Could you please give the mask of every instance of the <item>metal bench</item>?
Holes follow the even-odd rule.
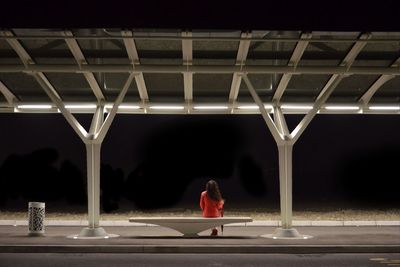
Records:
[[[184,237],[189,237],[198,236],[197,234],[202,231],[216,227],[222,225],[234,223],[238,223],[253,222],[252,218],[248,217],[221,217],[215,218],[193,217],[134,217],[129,219],[129,222],[140,223],[152,224],[161,226],[173,229],[183,234]]]

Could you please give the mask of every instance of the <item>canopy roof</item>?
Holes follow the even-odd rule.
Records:
[[[334,76],[343,76],[319,113],[379,113],[400,114],[400,32],[310,32],[288,31],[210,31],[194,30],[189,32],[178,29],[159,30],[145,29],[8,29],[0,31],[0,106],[0,112],[58,112],[56,108],[38,82],[33,78],[32,74],[42,73],[64,103],[76,112],[93,112],[97,103],[112,104],[131,72],[137,73],[119,112],[138,113],[229,113],[259,113],[241,75],[246,74],[266,106],[280,105],[285,113],[305,113]]]

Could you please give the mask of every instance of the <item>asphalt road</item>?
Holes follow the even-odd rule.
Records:
[[[352,266],[356,267],[375,266],[400,266],[400,252],[397,254],[299,254],[295,255],[291,254],[46,254],[48,253],[34,254],[4,253],[0,254],[0,267],[17,266],[21,267],[30,266],[51,267],[55,266],[62,267],[68,267],[72,266],[76,267],[85,266],[83,267],[128,266],[188,266],[192,267],[203,266],[217,267],[234,266],[248,267],[257,266],[279,267],[284,266],[308,267],[319,266],[329,267],[334,266]]]

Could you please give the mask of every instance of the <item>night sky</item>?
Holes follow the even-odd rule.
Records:
[[[133,209],[149,210],[163,208],[197,208],[199,195],[208,179],[212,178],[217,180],[230,208],[279,208],[278,161],[277,148],[261,116],[256,115],[129,115],[118,114],[102,146],[102,204],[105,211]],[[400,185],[400,170],[398,166],[400,159],[400,117],[395,115],[317,115],[295,145],[293,162],[294,208],[311,208],[322,202],[331,207],[375,207],[396,208],[400,203],[398,189]],[[3,209],[18,209],[28,201],[38,200],[53,203],[71,203],[78,207],[86,204],[86,165],[85,148],[82,142],[60,114],[0,114],[0,161],[1,205]],[[303,116],[295,115],[286,115],[289,128],[293,129]],[[79,122],[89,127],[91,115],[77,115]]]

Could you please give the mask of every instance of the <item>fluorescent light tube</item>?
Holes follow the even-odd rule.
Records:
[[[72,104],[70,105],[65,105],[65,108],[70,109],[95,109],[97,106],[94,104]]]
[[[400,106],[372,106],[368,107],[368,109],[373,110],[400,110]]]
[[[198,110],[225,110],[229,108],[226,106],[194,106],[193,109]]]
[[[236,108],[241,109],[254,109],[252,110],[257,109],[258,109],[260,108],[256,105],[246,105],[242,106],[239,106]]]
[[[239,109],[249,109],[253,110],[258,109],[260,108],[256,105],[244,105],[236,107]],[[267,109],[272,109],[272,105],[264,105],[264,108]]]
[[[140,106],[136,105],[121,105],[120,104],[119,109],[140,109]]]
[[[52,107],[52,105],[39,104],[35,105],[37,104],[32,104],[28,105],[18,105],[17,108],[20,109],[51,109]]]
[[[330,110],[358,110],[361,108],[357,106],[325,106],[325,109]]]
[[[183,110],[184,108],[184,106],[164,106],[160,105],[158,106],[152,106],[148,107],[151,109],[158,110]]]

